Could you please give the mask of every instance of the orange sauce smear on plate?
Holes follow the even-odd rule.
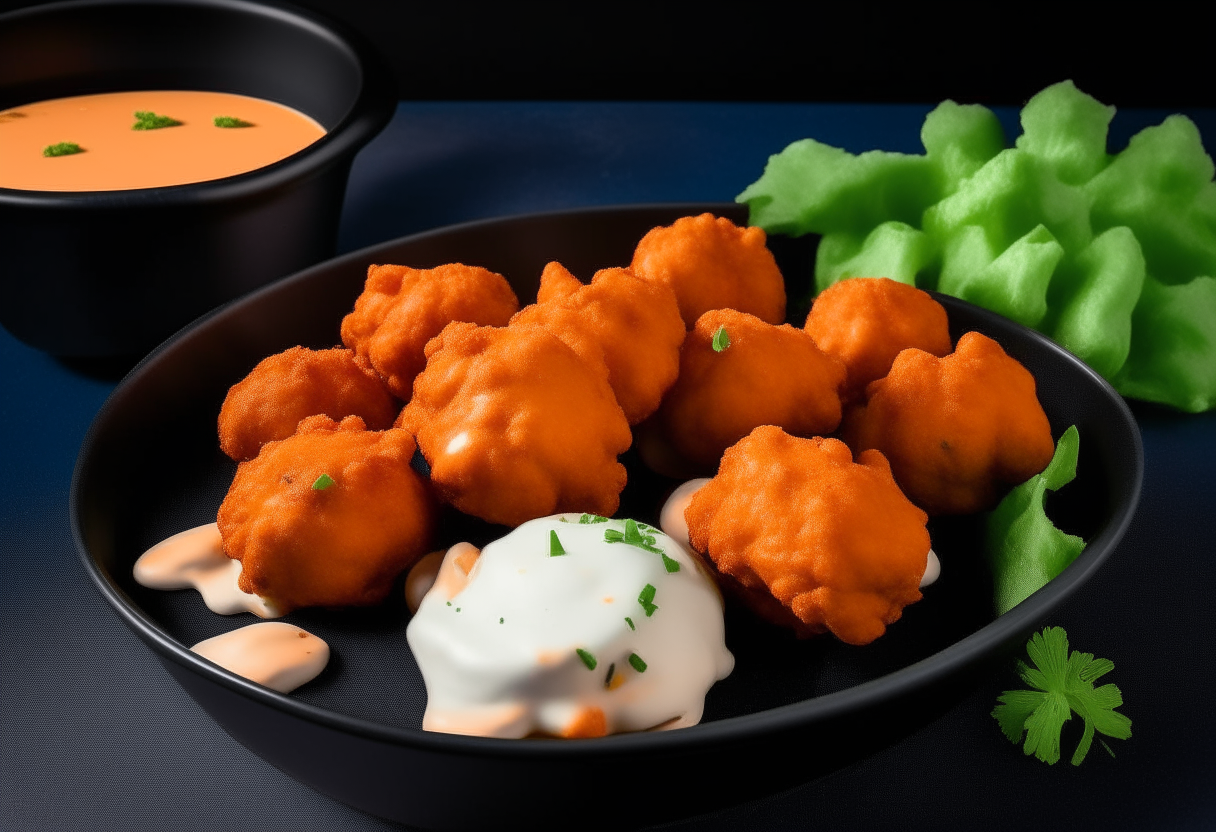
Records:
[[[136,91],[79,96],[42,101],[0,112],[0,187],[21,190],[58,191],[108,191],[170,186],[213,180],[258,169],[300,151],[325,135],[325,129],[310,117],[276,102],[235,94],[199,91]],[[137,111],[148,111],[180,121],[181,125],[148,130],[133,130]],[[77,144],[84,152],[50,157],[42,155],[45,147],[67,142]],[[213,125],[216,116],[234,117],[254,126],[223,128]]]

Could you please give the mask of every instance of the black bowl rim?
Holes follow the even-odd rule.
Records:
[[[1110,555],[1129,527],[1141,494],[1144,469],[1143,445],[1136,421],[1125,401],[1104,379],[1081,360],[1045,336],[987,310],[949,296],[935,295],[947,305],[957,305],[978,317],[1016,328],[1080,371],[1103,391],[1114,409],[1130,428],[1134,446],[1134,479],[1125,510],[1090,541],[1078,558],[1057,577],[1010,611],[970,635],[931,656],[886,675],[834,693],[746,715],[705,723],[676,731],[619,734],[595,739],[552,741],[484,738],[431,732],[376,723],[310,705],[242,678],[191,652],[135,607],[126,594],[103,575],[84,542],[79,504],[82,474],[107,416],[125,387],[150,369],[162,354],[228,309],[291,282],[306,281],[319,272],[355,261],[372,262],[378,250],[437,236],[503,223],[636,211],[674,211],[674,215],[738,210],[734,203],[651,203],[601,206],[491,218],[447,226],[379,243],[332,259],[275,282],[211,311],[170,337],[135,366],[108,397],[89,428],[76,460],[69,498],[70,521],[80,561],[104,597],[126,623],[158,655],[236,693],[309,722],[384,743],[447,754],[505,759],[576,759],[639,754],[690,754],[711,746],[783,733],[893,701],[983,660],[994,645],[1008,644],[1024,637],[1090,577]]]
[[[272,19],[303,29],[352,55],[361,75],[358,94],[339,123],[310,145],[278,161],[247,172],[212,180],[159,187],[98,191],[36,191],[0,187],[0,206],[63,210],[88,210],[108,208],[213,204],[252,197],[314,174],[366,144],[389,122],[396,107],[396,84],[379,52],[358,33],[344,25],[307,10],[275,0],[67,0],[0,13],[0,26],[18,20],[99,7],[138,7],[142,6],[216,8]]]

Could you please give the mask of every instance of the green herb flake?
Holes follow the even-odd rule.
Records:
[[[648,664],[635,653],[631,653],[628,659],[630,665],[639,673],[645,672]]]
[[[609,518],[593,514],[583,513],[580,517],[579,524],[595,524],[608,522]]]
[[[1122,694],[1115,684],[1107,684],[1095,689],[1093,682],[1115,668],[1113,662],[1076,651],[1070,653],[1066,631],[1058,627],[1050,627],[1034,635],[1026,647],[1034,667],[1018,662],[1019,675],[1032,690],[1005,691],[998,699],[998,704],[992,713],[1006,737],[1016,745],[1025,734],[1024,753],[1052,765],[1060,759],[1061,731],[1074,712],[1084,721],[1083,735],[1071,759],[1072,766],[1079,765],[1088,753],[1096,733],[1119,739],[1131,737],[1131,719],[1114,710],[1123,704]]]
[[[326,473],[322,473],[314,482],[311,487],[313,491],[323,491],[331,487],[337,483],[335,481],[331,476]]]
[[[555,530],[550,530],[549,535],[549,557],[563,556],[567,554],[560,541]]]
[[[680,564],[675,560],[664,553],[661,553],[664,566],[668,573],[674,573],[680,571]]]
[[[446,606],[452,606],[452,604],[449,600],[447,603],[446,601]]]
[[[724,326],[720,326],[713,335],[712,343],[712,347],[715,352],[723,352],[732,344]]]
[[[503,624],[505,619],[502,617],[500,617],[499,622],[501,624]]]
[[[626,518],[624,531],[609,529],[605,530],[604,538],[605,542],[614,543],[618,542],[636,546],[650,552],[663,555],[663,551],[655,545],[656,541],[655,535],[643,534],[636,521]]]
[[[78,144],[71,142],[61,142],[45,147],[42,152],[43,157],[55,157],[73,155],[85,152]]]
[[[598,663],[595,657],[589,652],[581,648],[576,648],[576,652],[579,657],[588,670],[594,670]]]
[[[137,120],[132,127],[133,130],[141,131],[161,129],[170,127],[179,126],[183,123],[167,115],[159,115],[149,111],[136,111],[134,115]]]
[[[615,662],[609,666],[604,682],[605,688],[610,688],[612,680],[614,675],[615,669]]]
[[[252,123],[232,116],[217,116],[213,118],[213,125],[218,128],[246,128],[256,126]]]
[[[656,594],[656,588],[648,582],[638,596],[639,603],[643,608],[647,617],[651,617],[658,608],[653,602]]]
[[[631,630],[636,630],[636,626],[630,617],[625,617],[624,621],[625,620]]]

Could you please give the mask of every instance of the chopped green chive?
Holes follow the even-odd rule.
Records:
[[[665,568],[668,573],[674,573],[680,571],[680,564],[676,561],[664,553],[661,553],[662,560]]]
[[[592,524],[608,522],[608,518],[593,514],[584,513],[580,516],[579,523],[582,524]]]
[[[327,489],[336,484],[335,480],[331,476],[326,473],[322,473],[314,482],[311,486],[312,490],[322,491]]]
[[[628,659],[631,666],[639,673],[645,672],[647,668],[647,663],[643,660],[635,653],[631,653]]]
[[[446,605],[450,607],[453,604],[449,601],[445,603],[447,604]]]
[[[237,118],[229,116],[217,116],[213,118],[213,126],[220,128],[245,128],[254,126],[253,123]]]
[[[153,130],[182,125],[182,122],[168,116],[156,114],[150,111],[136,111],[134,115],[137,120],[132,127],[133,130]]]
[[[71,142],[61,142],[45,147],[42,152],[43,157],[55,157],[79,154],[85,151],[78,144]]]
[[[712,347],[715,352],[721,352],[727,349],[732,344],[724,326],[720,326],[714,334],[712,341]]]
[[[624,621],[625,620],[631,630],[636,630],[636,626],[630,617],[625,617]]]
[[[555,530],[550,530],[549,535],[550,550],[549,553],[550,557],[562,556],[567,554],[560,541]]]
[[[504,622],[504,618],[500,617],[499,622],[501,624],[505,623]]]
[[[651,617],[658,608],[653,602],[656,594],[656,590],[654,586],[650,584],[646,584],[638,598],[639,603],[643,608],[647,617]]]
[[[614,663],[609,666],[604,683],[604,686],[607,688],[611,686],[611,682],[613,678],[615,669],[615,665]]]
[[[635,520],[626,519],[624,532],[613,529],[605,529],[604,538],[605,542],[613,543],[620,542],[630,545],[636,546],[652,553],[663,554],[662,550],[655,545],[656,541],[655,535],[643,534]]]
[[[594,670],[598,663],[595,657],[589,652],[581,648],[576,648],[576,652],[588,670]]]

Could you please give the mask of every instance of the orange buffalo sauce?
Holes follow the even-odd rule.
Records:
[[[0,112],[0,187],[23,190],[60,191],[108,191],[177,185],[217,179],[258,169],[300,151],[325,135],[325,129],[310,117],[278,103],[235,94],[197,91],[139,91],[88,95],[42,101]],[[176,126],[136,131],[136,112],[151,112],[181,122]],[[77,144],[83,151],[72,155],[44,156],[44,148],[62,143]],[[215,117],[236,118],[253,126],[223,128],[214,125]]]

